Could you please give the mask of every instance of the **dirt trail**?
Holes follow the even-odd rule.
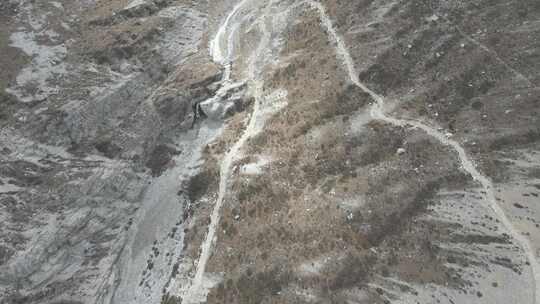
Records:
[[[527,257],[531,266],[533,277],[533,286],[535,286],[533,303],[540,304],[539,294],[540,296],[540,271],[538,262],[533,249],[528,239],[519,231],[514,226],[508,218],[502,208],[497,202],[495,197],[493,184],[489,179],[478,171],[464,149],[458,142],[448,138],[436,129],[429,126],[418,121],[411,120],[397,119],[386,115],[384,109],[384,98],[368,88],[367,86],[360,82],[353,60],[343,40],[337,33],[323,5],[314,1],[307,1],[307,3],[319,13],[322,24],[326,29],[331,39],[335,44],[336,51],[346,68],[351,81],[357,86],[372,97],[375,101],[371,109],[371,114],[374,119],[378,119],[394,125],[403,127],[410,126],[420,129],[436,139],[441,143],[452,148],[458,155],[463,169],[469,173],[473,179],[481,184],[486,196],[485,201],[488,205],[496,214],[513,239],[519,243]]]
[[[227,192],[229,179],[231,174],[233,164],[238,158],[241,153],[241,149],[249,138],[258,133],[259,129],[261,112],[262,82],[257,78],[261,67],[256,66],[257,59],[267,45],[269,40],[269,34],[265,27],[264,20],[261,27],[263,34],[258,47],[254,52],[250,59],[249,76],[254,85],[254,92],[255,102],[253,111],[247,127],[240,138],[225,155],[220,167],[220,179],[219,184],[218,197],[211,215],[211,220],[206,237],[201,247],[201,253],[197,265],[197,270],[189,288],[183,298],[183,303],[200,303],[205,301],[206,297],[206,291],[204,285],[204,275],[207,263],[210,258],[217,228],[219,224],[221,215],[220,212]],[[225,74],[225,81],[229,80],[230,74],[231,60],[234,51],[233,42],[234,36],[244,19],[234,21],[234,17],[240,9],[250,1],[242,1],[231,11],[223,25],[219,29],[211,45],[211,51],[215,61],[224,65],[227,70]],[[227,37],[227,46],[225,58],[221,46],[223,37],[227,32],[228,27],[231,31]],[[231,22],[236,22],[230,26]]]

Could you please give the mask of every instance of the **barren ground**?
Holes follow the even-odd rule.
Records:
[[[538,261],[540,218],[540,6],[536,0],[491,1],[383,0],[356,1],[248,0],[233,1],[135,0],[48,1],[7,0],[0,4],[0,303],[439,303],[540,304],[540,265]]]

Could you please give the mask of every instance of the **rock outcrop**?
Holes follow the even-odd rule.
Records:
[[[538,258],[540,217],[540,117],[539,4],[535,0],[489,1],[429,1],[241,0],[237,1],[137,0],[48,1],[6,0],[0,6],[0,303],[529,303],[540,304],[540,266]]]

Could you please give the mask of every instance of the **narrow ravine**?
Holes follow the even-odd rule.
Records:
[[[200,303],[205,301],[206,297],[206,291],[203,285],[207,262],[210,258],[221,216],[220,212],[226,196],[233,163],[238,159],[241,149],[249,138],[258,133],[258,118],[260,114],[262,91],[262,85],[257,76],[259,69],[255,66],[257,61],[268,43],[269,38],[263,21],[261,26],[263,34],[258,47],[250,58],[249,77],[254,86],[254,94],[255,101],[252,113],[248,124],[242,135],[226,154],[221,162],[220,169],[220,176],[218,194],[211,216],[207,234],[201,246],[201,252],[197,264],[196,272],[187,291],[182,297],[183,303]],[[233,38],[243,21],[243,19],[230,26],[231,21],[241,8],[249,2],[249,0],[244,0],[234,7],[217,33],[211,44],[211,49],[213,60],[225,66],[224,83],[230,82],[231,70],[231,61],[234,51]],[[229,27],[231,28],[226,43],[226,54],[224,55],[222,48],[222,40]]]
[[[397,119],[386,115],[384,109],[384,98],[373,91],[360,81],[352,58],[343,40],[336,31],[331,20],[328,15],[324,6],[320,3],[309,0],[306,2],[319,13],[322,24],[327,31],[330,39],[335,43],[335,47],[338,57],[342,60],[351,81],[363,91],[371,96],[375,101],[370,112],[373,118],[384,121],[393,125],[402,127],[411,126],[422,130],[434,138],[442,144],[450,147],[457,153],[463,169],[471,175],[474,180],[480,183],[485,193],[485,201],[488,206],[498,217],[513,239],[517,241],[526,255],[531,266],[533,285],[535,288],[533,291],[534,298],[531,303],[540,304],[540,271],[538,262],[533,249],[528,239],[518,230],[514,226],[505,213],[501,206],[497,203],[492,182],[485,176],[477,170],[474,164],[467,154],[465,150],[458,142],[448,138],[443,134],[434,128],[415,120]]]
[[[214,61],[215,62],[224,65],[226,69],[230,69],[230,62],[226,62],[225,57],[230,58],[230,53],[229,42],[232,37],[231,35],[227,36],[227,51],[228,51],[227,55],[224,55],[221,48],[222,46],[223,38],[227,32],[231,19],[235,17],[238,12],[249,0],[243,0],[236,5],[226,18],[224,22],[219,28],[214,38],[210,43],[210,53]],[[231,34],[235,33],[231,30]]]
[[[191,304],[313,303],[540,304],[540,60],[540,45],[535,38],[540,29],[540,1],[425,1],[231,0],[205,1],[158,0],[56,1],[8,0],[0,2],[0,127],[0,303]]]

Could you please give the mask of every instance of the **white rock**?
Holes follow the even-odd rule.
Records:
[[[132,1],[123,9],[127,10],[140,6],[146,4],[146,1],[142,0],[134,0]]]
[[[435,14],[431,16],[426,18],[427,21],[437,21],[439,20],[439,16]]]

